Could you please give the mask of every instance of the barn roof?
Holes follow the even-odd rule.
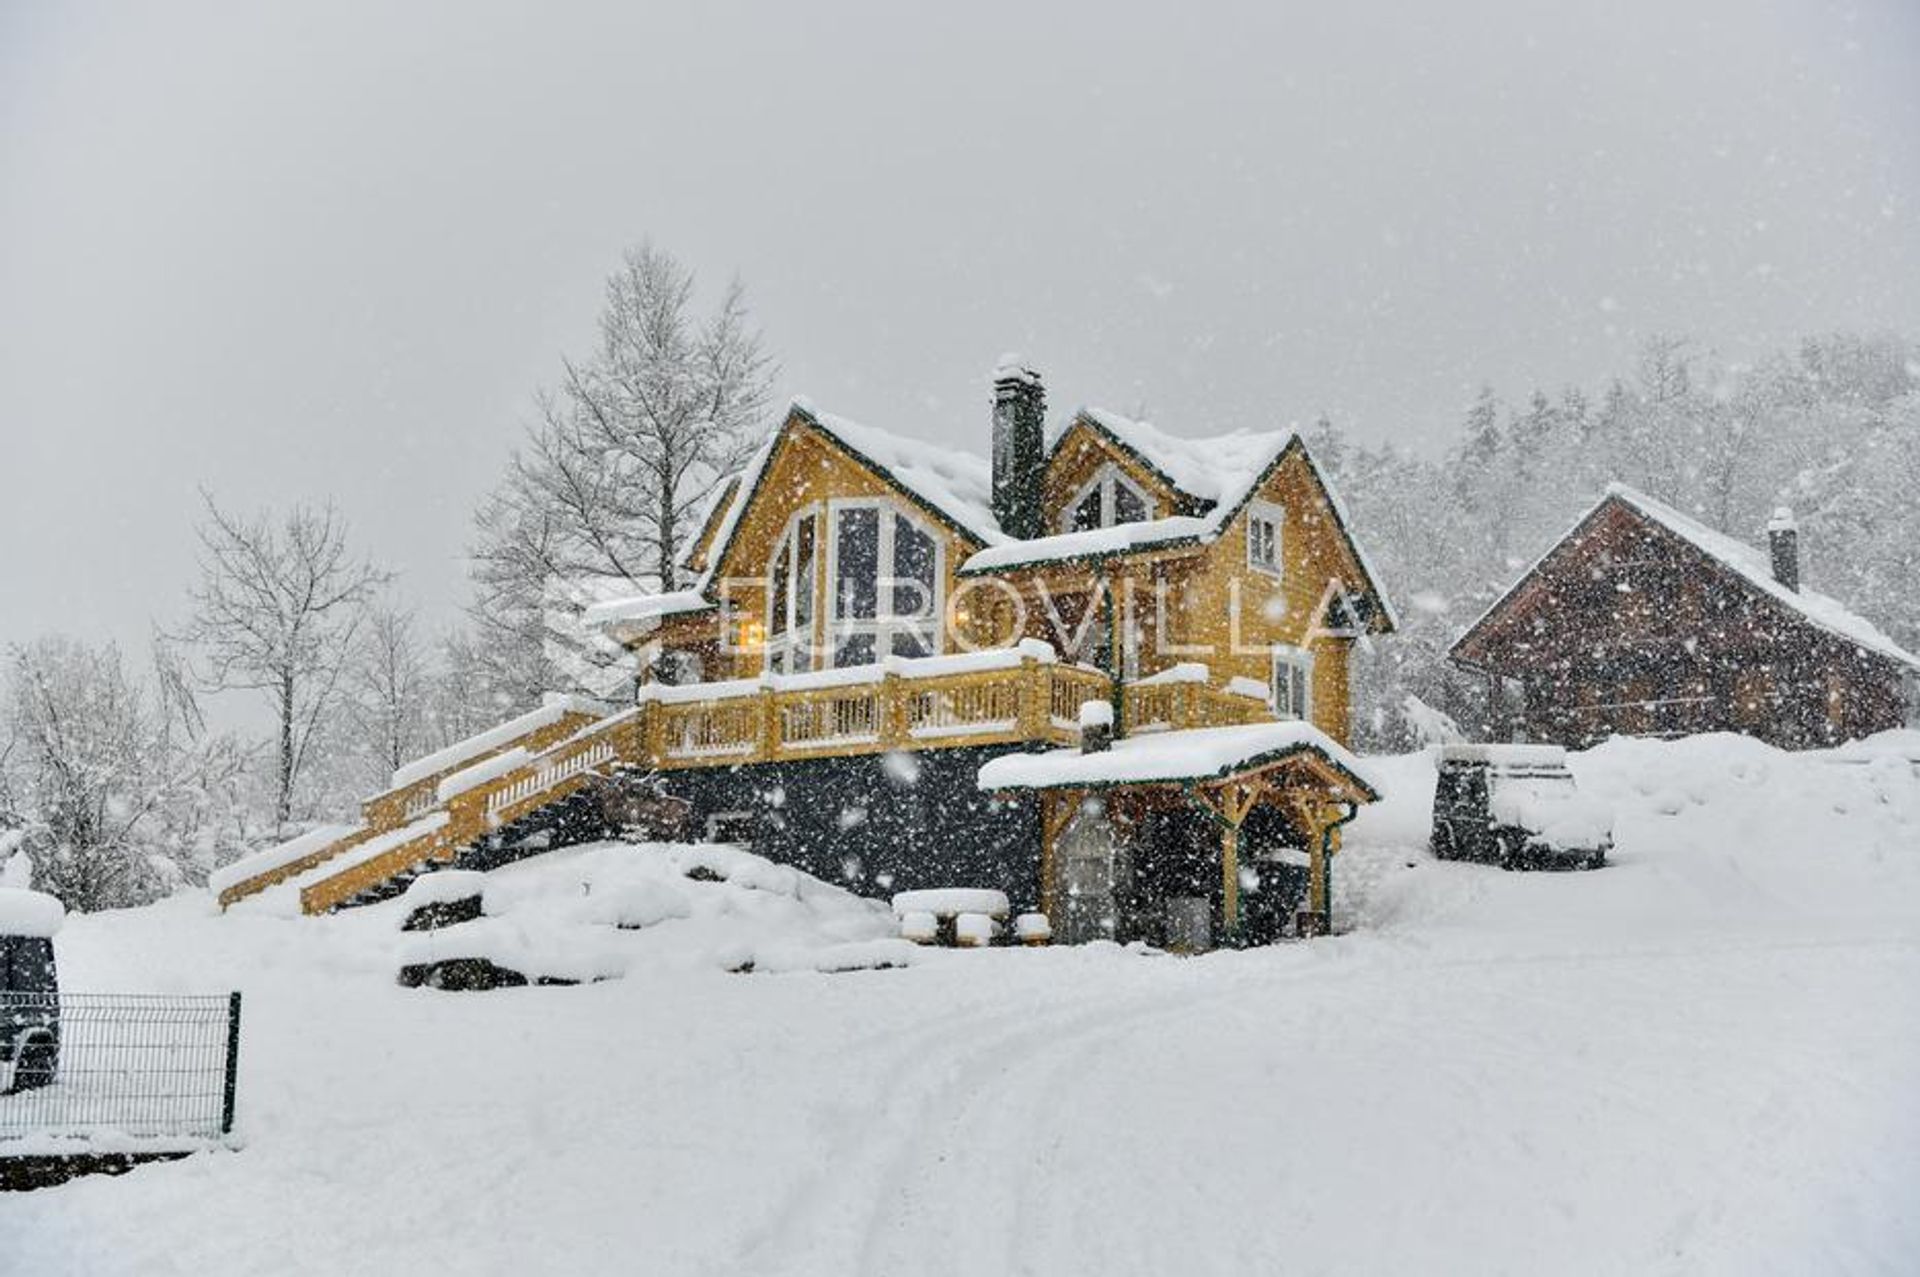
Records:
[[[1871,653],[1920,672],[1920,658],[1904,650],[1874,625],[1830,596],[1806,588],[1792,589],[1774,578],[1769,553],[1713,528],[1636,489],[1617,482],[1609,484],[1602,499],[1517,580],[1452,646],[1457,658],[1472,640],[1501,614],[1552,556],[1572,541],[1603,510],[1612,505],[1623,507],[1685,541],[1746,586],[1806,623]]]

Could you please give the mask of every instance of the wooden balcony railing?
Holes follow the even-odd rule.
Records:
[[[416,866],[449,860],[466,846],[575,790],[616,765],[671,770],[874,753],[888,750],[1037,742],[1069,744],[1078,739],[1080,705],[1111,697],[1108,675],[1089,667],[1058,663],[1045,648],[1028,648],[773,679],[646,688],[638,705],[579,728],[563,739],[525,737],[511,748],[534,753],[519,766],[450,794],[432,815],[410,792],[402,803],[383,795],[362,830],[278,875],[283,878],[338,856],[341,869],[302,888],[304,911],[324,912]],[[1209,684],[1204,667],[1193,666],[1125,687],[1126,731],[1144,732],[1262,722],[1272,714],[1263,700]],[[259,888],[250,882],[235,888],[235,897]]]
[[[1080,705],[1089,700],[1110,700],[1110,680],[1106,674],[1086,666],[1063,666],[1055,671],[1049,703],[1050,725],[1068,734],[1069,741],[1078,731]]]
[[[668,769],[864,753],[927,746],[930,742],[977,744],[1070,738],[1057,707],[1076,690],[1104,697],[1106,678],[1094,671],[1056,665],[1029,652],[1011,650],[974,668],[953,669],[951,661],[906,662],[846,672],[823,683],[817,675],[773,682],[743,681],[656,689],[648,699],[644,740],[647,765]]]
[[[1198,677],[1144,681],[1130,684],[1125,687],[1125,730],[1131,734],[1191,728],[1238,725],[1272,720],[1272,709],[1263,699],[1214,686],[1205,680],[1205,667],[1194,666],[1200,673]]]

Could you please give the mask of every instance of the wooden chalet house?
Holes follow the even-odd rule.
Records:
[[[1488,677],[1498,734],[1581,748],[1609,735],[1678,735],[1717,731],[1742,732],[1786,749],[1823,746],[1905,725],[1919,660],[1836,600],[1806,588],[1800,580],[1797,528],[1784,508],[1770,520],[1766,552],[1721,533],[1631,488],[1617,484],[1454,644],[1451,660]]]
[[[1279,934],[1311,878],[1311,907],[1325,917],[1327,860],[1342,823],[1375,794],[1347,749],[1349,649],[1366,635],[1389,633],[1393,616],[1326,480],[1292,431],[1184,439],[1109,413],[1082,409],[1048,432],[1039,375],[1013,361],[995,373],[991,456],[882,432],[793,403],[743,472],[720,487],[685,563],[698,581],[685,591],[605,601],[587,616],[636,654],[635,703],[618,710],[565,699],[400,771],[354,827],[321,833],[228,870],[216,884],[225,903],[281,883],[312,913],[379,896],[415,873],[552,838],[552,818],[598,775],[644,773],[691,811],[691,835],[727,840],[870,894],[943,886],[993,887],[1052,916],[1057,938],[1136,937],[1189,946]]]

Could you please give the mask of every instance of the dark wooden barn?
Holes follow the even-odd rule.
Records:
[[[1669,736],[1721,730],[1749,734],[1784,748],[1815,748],[1906,724],[1920,660],[1832,598],[1803,588],[1799,580],[1796,530],[1788,510],[1775,513],[1765,551],[1714,530],[1630,488],[1613,484],[1599,503],[1456,642],[1449,655],[1457,665],[1488,677],[1494,734],[1581,747],[1613,734]]]

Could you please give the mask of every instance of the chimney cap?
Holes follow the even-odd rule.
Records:
[[[1788,532],[1797,531],[1797,523],[1791,507],[1783,505],[1776,508],[1767,523],[1766,529],[1769,533]]]
[[[993,381],[997,384],[1009,382],[1016,382],[1037,386],[1041,380],[1041,373],[1018,352],[1008,352],[1001,355],[996,364],[993,374]]]

